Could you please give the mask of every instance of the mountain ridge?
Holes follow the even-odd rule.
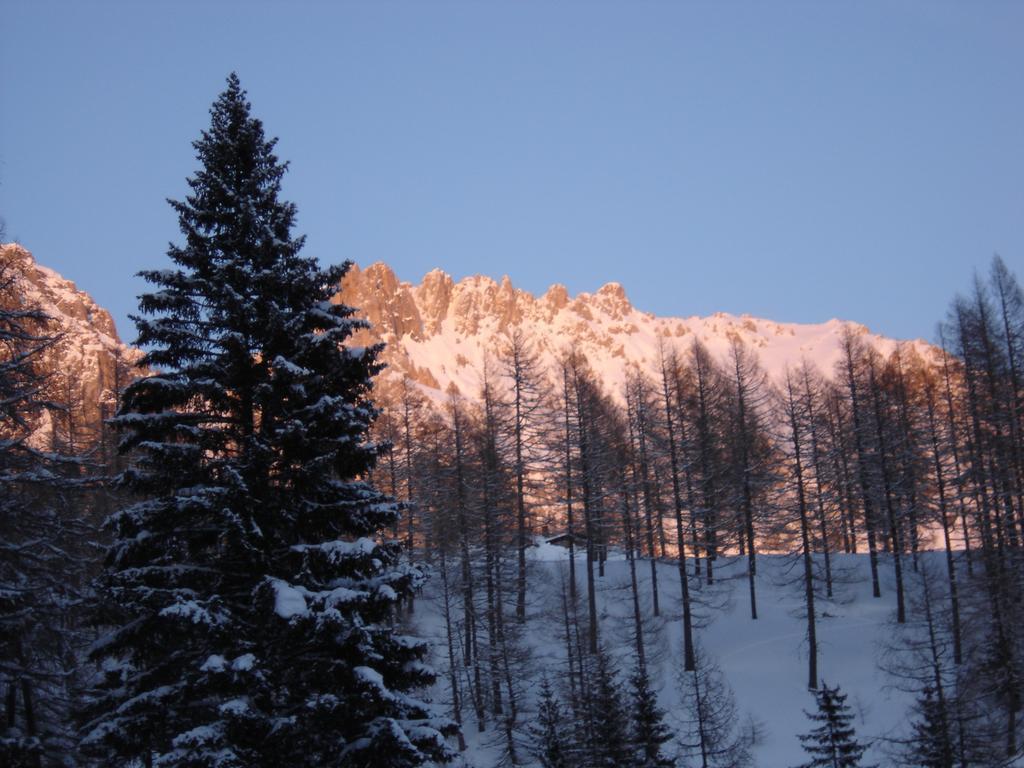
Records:
[[[595,291],[571,296],[565,286],[555,283],[539,296],[515,287],[507,275],[499,281],[478,274],[457,281],[439,268],[426,273],[419,284],[401,281],[390,266],[379,261],[364,268],[353,264],[335,300],[357,308],[373,328],[360,336],[363,341],[385,342],[386,377],[408,376],[433,396],[441,398],[452,383],[465,394],[475,393],[487,362],[517,328],[535,343],[548,370],[572,347],[583,353],[613,395],[620,393],[629,369],[657,375],[660,340],[682,352],[690,339],[700,339],[716,356],[724,357],[734,337],[756,350],[767,373],[778,381],[787,367],[807,358],[829,376],[840,355],[839,341],[846,328],[869,341],[880,353],[888,355],[900,344],[908,345],[924,357],[934,355],[934,347],[921,339],[901,341],[873,333],[863,324],[834,318],[824,323],[789,323],[721,312],[708,316],[659,316],[634,308],[620,282],[608,282]]]
[[[571,295],[565,286],[555,283],[538,296],[516,287],[507,275],[499,281],[479,274],[456,280],[440,268],[427,272],[418,284],[400,280],[394,270],[382,261],[363,267],[353,264],[333,300],[354,307],[372,326],[356,335],[355,344],[385,342],[383,379],[408,376],[433,400],[441,402],[452,384],[469,397],[477,394],[485,368],[517,328],[535,344],[548,374],[554,378],[559,358],[573,347],[585,356],[612,396],[620,396],[628,371],[636,370],[657,376],[660,341],[682,353],[691,339],[699,339],[713,354],[724,358],[734,337],[756,350],[767,373],[778,381],[787,366],[808,358],[828,376],[840,357],[839,339],[846,328],[868,340],[880,353],[889,354],[900,344],[909,345],[924,356],[935,355],[934,347],[922,340],[899,341],[872,332],[862,323],[833,319],[823,323],[788,323],[720,312],[707,316],[660,316],[634,308],[622,283],[611,281],[594,291]],[[64,377],[79,380],[84,422],[95,425],[112,413],[115,385],[142,352],[121,340],[110,313],[68,279],[36,261],[31,252],[17,244],[0,245],[0,254],[15,261],[26,279],[27,296],[51,315],[65,339],[49,356],[48,368]]]

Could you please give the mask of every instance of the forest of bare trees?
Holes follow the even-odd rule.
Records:
[[[792,558],[790,588],[802,598],[807,648],[807,687],[820,689],[816,623],[851,577],[838,562],[842,554],[866,554],[874,597],[891,588],[896,600],[892,648],[885,662],[918,700],[915,743],[896,751],[908,765],[995,765],[1021,752],[1021,641],[1019,635],[1024,579],[1024,370],[1024,297],[1006,265],[996,257],[989,277],[955,300],[926,356],[907,343],[885,358],[852,329],[845,333],[835,369],[819,370],[809,361],[793,361],[781,381],[768,380],[753,350],[734,340],[725,358],[716,358],[698,341],[661,345],[658,377],[630,371],[624,391],[610,393],[580,355],[566,348],[552,376],[532,341],[517,330],[488,363],[477,392],[449,391],[441,404],[410,383],[382,388],[379,437],[394,447],[377,471],[380,483],[409,504],[407,539],[426,560],[440,561],[449,649],[447,685],[453,714],[465,727],[499,734],[508,764],[530,764],[531,723],[536,699],[521,688],[538,664],[523,655],[520,639],[536,622],[558,627],[564,646],[562,665],[543,669],[548,701],[575,725],[559,730],[574,765],[603,765],[611,684],[627,713],[629,697],[644,697],[646,627],[669,616],[683,624],[677,653],[692,699],[706,686],[728,689],[710,653],[701,649],[700,629],[717,614],[719,563],[742,563],[744,600],[754,622],[765,608],[758,603],[759,556]],[[634,672],[609,684],[598,588],[611,553],[626,559],[632,587]],[[546,540],[567,548],[565,577],[545,603],[525,551]],[[726,758],[713,757],[710,721],[698,727],[693,755],[700,765],[743,765],[743,741],[754,734],[737,726]],[[662,562],[674,563],[676,604],[665,604]],[[906,662],[907,654],[920,656],[921,626],[934,635],[931,661]],[[631,753],[639,766],[669,759],[651,747]],[[925,741],[944,758],[936,763],[914,762]],[[922,555],[941,551],[941,570]]]

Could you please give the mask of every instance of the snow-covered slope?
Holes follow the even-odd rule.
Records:
[[[739,723],[756,722],[762,735],[752,750],[753,766],[777,768],[802,764],[809,759],[796,736],[814,727],[803,713],[815,710],[815,701],[806,688],[807,668],[806,622],[802,616],[802,596],[790,563],[784,557],[768,555],[759,559],[759,620],[751,620],[745,590],[745,562],[741,559],[720,567],[718,586],[712,591],[693,582],[694,598],[725,607],[701,607],[695,637],[707,662],[716,662],[734,694]],[[872,599],[866,555],[834,555],[834,566],[846,576],[835,601],[818,602],[819,675],[830,686],[841,686],[854,713],[859,741],[872,744],[864,764],[888,765],[886,740],[905,736],[912,696],[892,686],[897,682],[878,666],[882,646],[894,637],[895,600],[891,567],[882,567],[882,599]],[[524,665],[517,669],[522,699],[521,727],[526,735],[542,678],[547,676],[565,701],[565,653],[560,590],[567,577],[566,549],[543,544],[531,549],[528,630],[522,638]],[[645,620],[645,645],[658,698],[675,738],[681,738],[682,724],[687,718],[681,692],[682,643],[677,566],[670,562],[659,562],[659,592],[663,615],[659,620],[650,616],[650,571],[646,560],[638,566],[639,589]],[[632,603],[627,565],[621,556],[608,561],[606,576],[597,579],[601,643],[614,657],[620,682],[624,684],[634,668]],[[412,621],[416,630],[434,643],[433,661],[440,674],[434,693],[439,706],[450,707],[447,670],[447,643],[441,606],[439,578],[430,580]],[[503,730],[493,727],[480,734],[467,704],[464,730],[468,744],[464,765],[483,768],[500,764]],[[921,555],[938,573],[944,567],[940,551]],[[680,746],[674,739],[665,750],[674,755]],[[913,594],[917,577],[911,572],[907,584]],[[582,555],[576,570],[582,583]]]
[[[768,374],[779,377],[787,365],[798,365],[803,357],[817,364],[822,371],[830,374],[840,355],[839,342],[843,330],[849,326],[884,354],[890,353],[898,342],[869,332],[863,325],[834,319],[822,324],[779,323],[751,317],[717,313],[709,317],[658,317],[633,307],[620,283],[608,283],[594,293],[570,297],[564,285],[552,285],[540,298],[514,287],[507,276],[499,283],[480,275],[456,281],[439,269],[429,272],[418,285],[400,281],[387,265],[378,262],[364,269],[354,266],[344,280],[339,299],[356,308],[373,324],[372,339],[386,341],[390,376],[405,374],[439,397],[452,382],[468,396],[477,393],[486,358],[500,349],[514,329],[519,328],[536,344],[553,373],[558,357],[573,347],[585,356],[612,394],[619,393],[631,366],[656,375],[661,341],[683,352],[693,337],[704,343],[712,352],[724,356],[735,336],[757,351]],[[912,344],[925,355],[931,348],[921,340]]]
[[[91,296],[54,271],[37,263],[31,253],[18,244],[2,244],[0,248],[0,259],[19,274],[19,290],[25,303],[41,308],[53,321],[48,333],[61,336],[59,342],[47,351],[43,368],[50,376],[50,396],[62,404],[70,404],[80,440],[87,442],[96,435],[101,419],[113,415],[116,386],[125,386],[133,363],[140,353],[120,340],[111,315],[96,303]],[[51,424],[48,418],[36,429],[40,440],[45,438]]]

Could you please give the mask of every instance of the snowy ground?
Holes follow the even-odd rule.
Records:
[[[764,735],[753,751],[755,765],[774,768],[797,765],[807,759],[795,735],[810,730],[804,711],[814,709],[814,700],[807,690],[806,623],[800,615],[803,597],[798,584],[784,585],[788,562],[777,556],[759,557],[759,620],[751,620],[744,559],[718,569],[719,582],[713,596],[705,586],[703,595],[721,607],[706,610],[706,625],[697,630],[697,641],[719,664],[733,690],[742,719],[753,716]],[[907,695],[889,688],[890,679],[877,667],[878,644],[890,631],[887,624],[896,611],[891,564],[882,557],[882,599],[872,599],[866,555],[836,556],[836,570],[846,569],[851,578],[841,589],[842,601],[820,603],[818,628],[820,677],[831,686],[840,685],[857,714],[856,727],[861,741],[870,741],[902,729],[910,701]],[[544,545],[531,549],[530,594],[530,632],[524,641],[530,648],[529,688],[536,689],[543,671],[553,676],[565,669],[559,586],[569,567],[564,549]],[[663,619],[648,621],[647,645],[662,706],[668,711],[669,725],[680,704],[676,670],[681,669],[681,631],[678,574],[675,562],[659,563],[658,577]],[[603,644],[623,658],[619,668],[623,680],[632,668],[632,605],[626,561],[619,559],[608,562],[606,576],[598,581]],[[440,672],[446,669],[446,646],[435,593],[439,579],[433,579],[423,600],[418,601],[415,620],[417,631],[436,642],[435,664]],[[466,709],[467,765],[483,768],[497,764],[496,754],[486,746],[493,734],[478,735]],[[642,600],[650,613],[650,567],[648,561],[637,561]],[[888,763],[878,744],[866,754],[867,763]],[[434,695],[439,704],[448,701],[447,683],[443,676]],[[576,574],[584,594],[582,560]]]

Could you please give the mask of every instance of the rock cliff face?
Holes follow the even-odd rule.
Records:
[[[840,337],[846,327],[863,336],[883,354],[891,353],[898,342],[871,333],[864,326],[834,319],[822,324],[792,324],[720,313],[707,317],[659,317],[633,308],[622,285],[612,282],[593,292],[571,297],[563,285],[553,285],[539,297],[514,287],[508,276],[498,282],[479,275],[456,281],[439,269],[428,272],[417,286],[400,280],[386,264],[378,263],[362,269],[353,265],[335,299],[356,308],[372,325],[354,343],[385,342],[386,380],[408,376],[439,402],[451,384],[472,398],[479,392],[483,371],[518,328],[536,348],[555,381],[559,358],[572,348],[584,355],[612,395],[619,395],[631,368],[658,375],[659,345],[683,351],[694,337],[724,359],[735,336],[757,351],[768,374],[779,378],[787,367],[807,358],[828,375],[840,357]],[[37,428],[37,441],[65,439],[69,427],[80,444],[97,434],[101,421],[115,412],[117,387],[125,385],[136,372],[133,365],[142,353],[120,341],[110,314],[71,282],[36,262],[26,249],[14,244],[0,246],[0,258],[11,263],[22,276],[25,300],[38,305],[51,316],[62,340],[47,353],[46,368],[51,374],[54,398],[71,405],[71,421],[60,424],[48,419]],[[930,345],[917,340],[911,344],[924,356],[932,354]]]
[[[683,351],[693,338],[699,339],[714,353],[724,357],[734,337],[756,350],[764,367],[772,377],[781,377],[787,365],[797,365],[805,357],[829,375],[840,357],[840,337],[847,327],[864,337],[884,355],[893,351],[898,342],[869,332],[863,325],[834,319],[820,324],[793,324],[720,313],[707,317],[657,317],[633,307],[620,283],[610,282],[593,293],[570,297],[564,285],[552,285],[540,298],[514,287],[507,276],[499,282],[478,275],[456,282],[440,269],[426,274],[419,286],[400,281],[386,264],[377,263],[363,269],[355,265],[346,276],[336,299],[356,308],[373,325],[362,341],[385,341],[386,378],[407,375],[439,399],[451,383],[470,396],[477,394],[485,365],[507,342],[512,331],[519,328],[534,343],[553,376],[560,356],[572,348],[585,355],[613,395],[621,392],[627,372],[633,368],[657,375],[660,344]],[[930,345],[917,340],[911,345],[924,356],[932,354]]]
[[[16,244],[0,245],[0,261],[18,275],[16,297],[3,297],[41,308],[52,320],[46,333],[59,336],[59,341],[45,352],[42,369],[48,376],[47,396],[67,409],[65,414],[53,417],[46,415],[36,427],[35,440],[41,447],[49,447],[55,443],[78,449],[85,448],[97,441],[102,420],[113,415],[117,404],[117,389],[124,386],[135,374],[133,363],[141,356],[138,351],[122,343],[117,333],[112,317],[87,294],[52,270],[38,264],[27,250]]]

